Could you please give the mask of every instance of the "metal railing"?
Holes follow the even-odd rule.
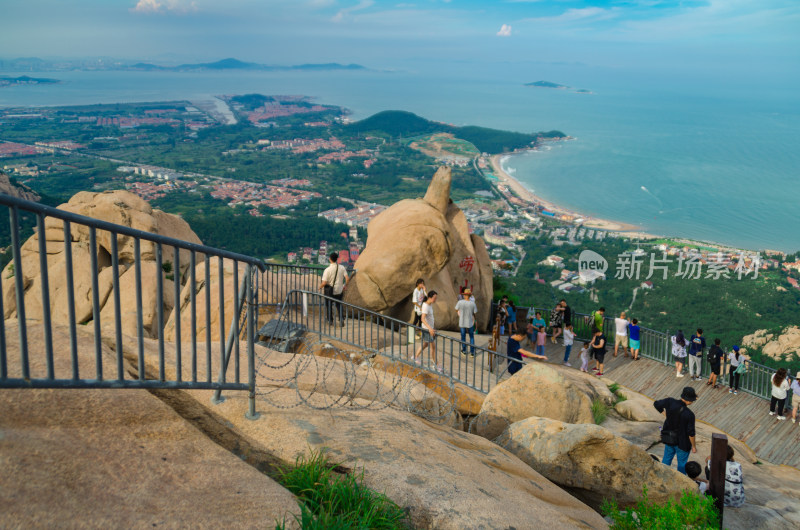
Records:
[[[509,362],[523,362],[507,356],[502,347],[497,352],[439,333],[434,338],[438,363],[433,361],[430,348],[425,348],[420,357],[420,365],[414,362],[415,354],[422,343],[417,333],[423,330],[404,321],[386,316],[324,295],[318,292],[296,290],[289,293],[280,312],[279,321],[288,323],[290,327],[302,327],[309,333],[355,347],[375,355],[380,354],[392,360],[435,373],[437,363],[443,367],[442,376],[486,394],[498,384],[506,373]],[[489,364],[493,358],[495,367],[505,363],[504,367],[495,368]],[[340,314],[344,323],[340,325]],[[469,355],[474,349],[475,355]]]
[[[282,264],[266,262],[259,282],[258,301],[259,307],[280,307],[290,292],[295,290],[304,291],[317,291],[324,271],[329,265],[312,265]],[[348,276],[353,274],[354,270],[351,266],[345,266]]]
[[[675,366],[675,358],[672,354],[671,333],[654,330],[640,326],[640,355],[668,366]],[[739,390],[767,400],[771,398],[771,377],[777,370],[753,361],[747,361],[746,365],[748,372],[740,376]],[[573,312],[572,321],[576,338],[585,341],[591,340],[591,315]],[[607,351],[613,350],[613,342],[615,331],[614,317],[604,317],[603,329],[607,339]],[[725,384],[729,381],[731,367],[726,358],[722,360],[720,373],[718,380],[720,385]],[[712,371],[707,359],[708,346],[700,364],[702,377],[707,379]],[[540,311],[549,325],[550,309],[535,308],[535,311]],[[688,371],[688,357],[683,360]]]
[[[250,257],[126,227],[0,194],[0,204],[8,208],[12,264],[0,276],[0,312],[4,317],[16,314],[19,339],[19,359],[8,356],[5,319],[0,319],[0,388],[132,388],[213,389],[219,401],[222,390],[249,390],[248,417],[255,418],[254,334],[256,327],[256,299],[259,277],[256,271],[265,271],[262,261]],[[38,247],[22,247],[19,218],[26,212],[35,216]],[[87,361],[79,347],[78,325],[92,326],[94,349],[93,362]],[[212,359],[212,297],[218,302],[218,322],[213,324],[219,340],[219,357]],[[172,281],[173,311],[168,317],[173,352],[167,352],[165,314],[170,304],[165,283]],[[43,351],[32,351],[29,326],[42,326]],[[54,348],[54,326],[66,326],[70,344]],[[239,341],[243,331],[247,346],[246,373],[242,374]],[[82,284],[82,296],[91,296],[90,301],[82,300],[80,316],[76,311],[76,284]],[[113,343],[114,361],[109,364],[103,349],[103,337]],[[135,346],[128,347],[126,364],[123,335],[135,338]],[[155,276],[155,286],[143,283],[142,271]],[[225,315],[226,300],[234,296],[233,314]],[[204,352],[200,351],[197,332],[204,328]],[[143,295],[155,313],[145,315]],[[51,280],[57,271],[58,276],[59,291],[54,290]],[[145,347],[147,339],[156,339],[157,345]],[[43,355],[45,369],[35,368]],[[38,250],[38,265],[30,258]],[[75,275],[77,260],[81,260],[79,274]],[[216,264],[218,275],[212,279],[212,270]],[[134,288],[122,292],[123,283]],[[171,260],[171,279],[166,260]]]

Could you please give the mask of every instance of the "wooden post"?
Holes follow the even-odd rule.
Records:
[[[725,482],[727,455],[728,440],[726,435],[717,433],[713,433],[712,438],[709,484],[709,490],[715,502],[715,506],[719,514],[720,529],[723,528],[722,524],[723,518]]]

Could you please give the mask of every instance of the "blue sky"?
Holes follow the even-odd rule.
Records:
[[[276,64],[292,64],[308,62],[356,62],[375,68],[413,68],[417,65],[467,62],[478,64],[546,61],[602,67],[640,69],[667,67],[682,71],[717,69],[731,73],[744,69],[758,73],[796,74],[800,63],[800,3],[796,0],[624,0],[613,1],[533,0],[413,0],[409,1],[353,0],[3,0],[0,21],[0,55],[6,58],[30,56],[49,57],[100,56],[168,61],[212,60],[232,56],[245,60]]]

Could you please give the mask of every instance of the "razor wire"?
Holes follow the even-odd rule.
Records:
[[[282,339],[273,348],[259,348],[256,361],[256,393],[259,399],[277,409],[290,409],[301,405],[317,410],[344,408],[360,410],[379,410],[389,408],[409,412],[433,423],[453,425],[462,423],[454,381],[445,375],[431,378],[426,370],[401,363],[402,368],[394,372],[382,369],[376,362],[378,353],[356,348],[344,349],[314,334],[308,333],[299,339]],[[294,399],[287,401],[286,389],[294,390]]]

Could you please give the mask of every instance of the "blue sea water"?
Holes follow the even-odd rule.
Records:
[[[587,215],[635,224],[652,233],[712,241],[753,249],[769,248],[790,251],[800,250],[800,225],[798,221],[800,148],[800,94],[761,83],[689,83],[664,76],[611,75],[572,67],[533,72],[496,65],[491,70],[458,65],[445,71],[247,72],[57,72],[40,75],[64,80],[62,84],[0,88],[0,106],[45,106],[206,98],[219,94],[303,94],[316,97],[319,101],[348,107],[356,120],[386,109],[408,110],[433,120],[529,132],[558,129],[577,139],[553,145],[551,149],[511,156],[506,165],[515,169],[516,178],[544,198]],[[525,82],[545,79],[592,90],[592,94],[522,86]]]

